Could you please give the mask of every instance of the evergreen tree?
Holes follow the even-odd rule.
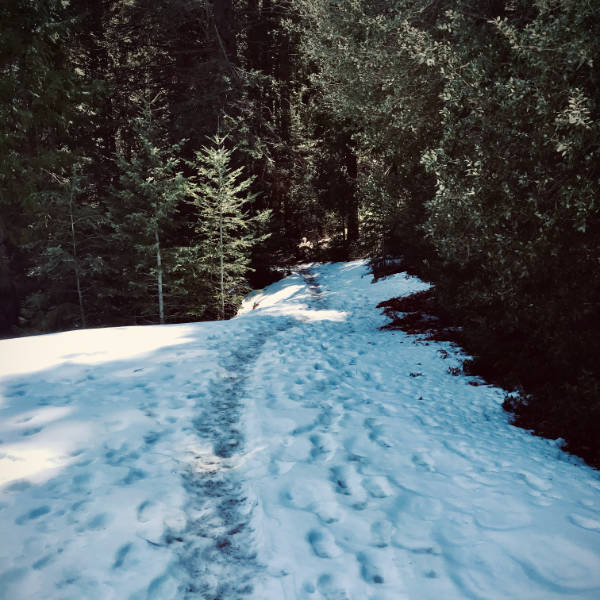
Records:
[[[107,223],[98,205],[87,198],[87,179],[80,165],[75,164],[67,175],[52,173],[53,187],[38,193],[37,197],[40,207],[37,219],[33,226],[36,233],[35,240],[31,245],[36,255],[36,262],[29,271],[29,276],[35,279],[36,289],[29,296],[24,308],[24,315],[36,329],[47,330],[73,326],[86,327],[90,322],[86,291],[96,289],[96,279],[104,271],[102,227]],[[96,308],[95,298],[89,298],[91,307]]]
[[[444,77],[441,140],[422,157],[436,181],[436,194],[427,205],[427,231],[445,267],[436,275],[437,292],[446,306],[461,316],[465,332],[482,364],[494,364],[508,386],[518,385],[532,396],[518,406],[524,424],[553,437],[564,436],[572,449],[600,456],[597,431],[600,420],[600,379],[596,362],[600,330],[598,250],[600,243],[600,212],[597,199],[600,192],[600,82],[595,58],[600,54],[600,20],[598,10],[586,0],[483,3],[479,5],[463,0],[439,24],[443,37],[436,60]]]
[[[161,240],[163,232],[176,212],[178,204],[183,197],[185,188],[185,180],[178,168],[181,162],[177,157],[181,145],[166,145],[156,115],[158,96],[151,100],[139,99],[139,113],[133,124],[135,136],[129,157],[119,155],[118,162],[121,173],[116,202],[111,213],[114,230],[114,239],[120,252],[115,256],[122,283],[127,282],[127,289],[120,292],[127,297],[125,303],[130,304],[136,316],[146,320],[158,320],[163,324],[166,319],[165,298],[170,294],[175,295],[176,291],[166,279],[169,272],[169,263],[165,264],[164,245]],[[156,310],[147,303],[149,289],[154,289],[156,296]]]
[[[6,330],[15,325],[17,314],[16,301],[20,304],[29,291],[30,283],[26,275],[28,268],[35,265],[38,258],[32,248],[44,245],[32,244],[40,230],[35,225],[44,213],[44,206],[38,203],[56,184],[51,173],[66,174],[76,159],[74,155],[77,142],[74,130],[89,102],[85,84],[76,72],[68,56],[73,40],[72,32],[73,24],[67,17],[65,3],[55,0],[31,2],[24,0],[8,0],[0,4],[0,279],[0,303],[10,308],[0,328]]]
[[[333,3],[326,0],[299,0],[298,5],[301,18],[297,26],[301,39],[301,59],[310,71],[310,84],[304,95],[308,109],[305,113],[313,123],[313,136],[319,140],[318,175],[315,182],[322,203],[335,213],[351,242],[360,237],[360,248],[369,253],[389,252],[422,255],[427,253],[420,227],[425,219],[424,204],[434,192],[433,178],[420,163],[421,154],[439,138],[440,78],[433,62],[435,44],[428,29],[422,30],[425,13],[441,11],[443,7],[416,0],[356,0],[352,2]]]
[[[259,232],[266,224],[270,213],[267,209],[251,217],[244,210],[256,197],[248,192],[253,179],[242,177],[243,166],[234,170],[231,165],[232,150],[225,148],[225,138],[217,135],[210,139],[212,146],[205,146],[197,152],[194,164],[197,174],[193,179],[190,189],[192,201],[198,210],[198,220],[196,230],[199,236],[199,242],[195,249],[198,262],[197,269],[210,287],[210,293],[216,305],[216,312],[221,319],[234,314],[247,288],[246,277],[250,269],[251,252],[255,245],[269,237]]]

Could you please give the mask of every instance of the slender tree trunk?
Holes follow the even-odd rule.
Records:
[[[221,300],[221,317],[223,321],[225,318],[225,311],[224,288],[224,267],[223,244],[223,218],[222,203],[220,208],[219,227],[219,244],[220,266],[220,278]]]
[[[76,239],[73,212],[73,181],[70,182],[69,201],[69,211],[71,230],[72,251],[73,255],[74,267],[80,312],[81,324],[82,328],[86,328],[86,320],[83,301],[83,296],[81,287],[79,263],[78,263]]]
[[[217,39],[226,62],[235,64],[237,56],[235,44],[235,37],[234,20],[235,16],[234,9],[233,0],[215,0],[213,4],[213,10]]]
[[[292,64],[290,55],[291,51],[291,43],[290,34],[283,29],[279,47],[279,59],[277,67],[280,90],[278,97],[279,109],[278,113],[281,135],[287,146],[289,146],[291,131],[291,90],[293,74]],[[289,14],[290,10],[286,3],[281,3],[279,9],[285,11]]]
[[[18,322],[19,303],[10,267],[9,256],[5,241],[6,237],[2,216],[0,214],[0,335],[11,332],[12,326]]]
[[[277,26],[274,22],[273,7],[274,9],[272,0],[262,0],[262,6],[260,23],[261,27],[259,38],[262,45],[261,62],[262,69],[266,74],[275,75],[274,68],[274,56],[276,56],[276,50],[273,46],[276,38],[268,34]]]
[[[261,44],[265,41],[261,34],[261,25],[260,21],[261,17],[259,9],[259,4],[258,0],[247,0],[247,17],[249,22],[247,28],[247,55],[248,65],[250,69],[260,69],[260,60]]]
[[[353,148],[348,148],[346,156],[346,164],[349,180],[350,188],[350,196],[348,206],[347,224],[348,230],[347,241],[351,243],[359,240],[359,219],[358,210],[359,212],[358,200],[356,196],[356,184],[358,168],[356,155]]]
[[[219,247],[220,269],[220,281],[221,303],[221,319],[225,320],[225,303],[224,280],[224,260],[223,237],[223,223],[224,201],[224,188],[225,184],[224,177],[225,166],[220,164],[219,169],[218,189],[219,207]]]
[[[164,310],[163,287],[163,273],[159,239],[158,228],[155,228],[156,251],[157,273],[158,301],[159,309],[159,313],[160,323],[165,324]]]

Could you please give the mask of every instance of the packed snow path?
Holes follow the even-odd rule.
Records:
[[[93,330],[0,341],[0,598],[114,599],[291,600],[511,599],[600,598],[600,474],[560,451],[557,444],[510,426],[501,405],[504,392],[451,373],[463,357],[450,344],[429,342],[403,333],[377,330],[386,320],[374,306],[381,300],[426,288],[422,281],[398,275],[372,285],[363,262],[305,266],[288,278],[248,298],[238,318],[228,322]]]

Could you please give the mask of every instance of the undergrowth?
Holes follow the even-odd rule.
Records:
[[[474,323],[462,319],[442,304],[435,287],[428,290],[382,302],[378,305],[391,320],[383,329],[399,329],[411,334],[423,335],[428,340],[449,341],[458,345],[473,358],[463,364],[463,373],[475,376],[509,391],[503,404],[504,409],[511,413],[513,425],[530,430],[537,435],[554,439],[561,438],[565,441],[563,449],[582,458],[596,468],[600,468],[600,384],[594,372],[580,374],[574,379],[571,374],[546,363],[546,348],[536,348],[518,332],[484,331]],[[388,275],[389,267],[378,270],[376,263],[373,267],[374,279]],[[402,261],[397,265],[400,273]]]

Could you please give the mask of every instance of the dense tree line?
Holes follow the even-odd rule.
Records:
[[[252,183],[252,201],[236,205],[236,226],[228,224],[229,247],[220,249],[226,255],[229,280],[226,316],[234,315],[253,255],[261,254],[257,244],[270,237],[288,252],[290,238],[283,223],[287,198],[274,183],[284,180],[280,161],[273,158],[288,136],[290,109],[279,78],[286,57],[281,49],[286,32],[277,24],[285,16],[266,2],[163,2],[107,0],[10,0],[0,7],[2,165],[0,169],[2,218],[1,268],[4,315],[2,331],[42,331],[107,324],[167,322],[223,316],[224,297],[216,303],[211,258],[218,249],[210,247],[209,205],[196,197],[204,176],[209,178],[210,165],[198,163],[198,151],[220,161],[207,145],[217,133],[225,141],[222,150],[233,154],[226,174]],[[234,185],[228,191],[208,190],[231,204],[240,190]],[[266,216],[273,203],[271,231],[266,231]],[[269,265],[255,261],[265,273]]]
[[[275,267],[300,258],[299,242],[306,237],[316,259],[396,254],[419,274],[435,283],[440,304],[462,324],[470,351],[521,395],[512,404],[524,425],[533,424],[546,435],[567,437],[571,448],[599,461],[600,383],[596,361],[600,328],[599,210],[600,166],[599,82],[600,14],[588,0],[225,0],[150,2],[146,0],[5,0],[0,8],[0,265],[1,323],[4,334],[110,324],[164,322],[232,316],[249,279],[261,286]]]
[[[346,2],[303,0],[303,54],[311,69],[313,114],[324,114],[347,134],[357,161],[355,188],[361,214],[363,247],[368,251],[402,253],[417,272],[435,283],[438,301],[463,327],[464,337],[480,368],[519,394],[506,403],[518,413],[518,422],[553,437],[566,436],[571,448],[600,464],[600,378],[596,360],[599,352],[600,314],[600,205],[600,70],[600,13],[587,0],[489,1],[353,0]]]

